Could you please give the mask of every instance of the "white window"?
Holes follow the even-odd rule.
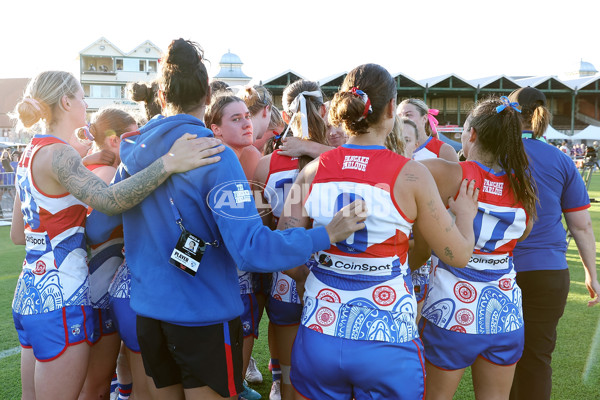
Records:
[[[139,70],[139,59],[124,59],[124,66],[123,71],[138,72]]]
[[[89,85],[89,94],[85,94],[91,98],[122,98],[122,93],[121,86],[99,85]],[[83,87],[88,86],[87,84]]]

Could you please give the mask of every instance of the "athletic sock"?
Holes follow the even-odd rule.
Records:
[[[116,372],[115,371],[111,380],[110,391],[110,393],[114,393],[118,386],[118,381]]]
[[[119,383],[119,395],[118,399],[121,400],[128,400],[131,394],[132,390],[132,383],[128,384],[125,384]]]
[[[279,361],[280,360],[271,358],[269,364],[269,368],[272,374],[272,381],[281,380],[282,375]]]

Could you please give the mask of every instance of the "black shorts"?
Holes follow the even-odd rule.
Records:
[[[242,347],[243,343],[242,328],[240,317],[225,323],[206,326],[193,327],[176,325],[144,317],[137,316],[137,334],[146,375],[152,377],[157,388],[163,388],[177,384],[181,384],[186,389],[208,386],[220,395],[227,398],[242,392]]]
[[[273,273],[252,273],[253,292],[256,294],[260,294],[264,295],[268,297],[270,295],[271,291]]]

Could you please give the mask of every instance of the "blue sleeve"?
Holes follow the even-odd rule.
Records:
[[[93,210],[86,218],[86,226],[85,231],[88,243],[92,245],[102,243],[109,239],[110,235],[116,227],[122,224],[122,215],[120,214],[109,216],[97,210]],[[126,178],[127,174],[122,166],[120,166],[111,184],[118,182]]]
[[[573,161],[568,157],[566,156],[560,161],[564,163],[565,179],[561,199],[561,208],[563,212],[577,211],[588,208],[590,204],[589,196],[582,178]]]
[[[239,269],[243,271],[264,272],[270,272],[283,270],[295,267],[306,262],[314,252],[326,249],[330,247],[329,237],[324,227],[313,229],[295,228],[282,231],[273,231],[262,224],[262,220],[257,211],[252,192],[243,172],[242,168],[233,152],[227,150],[222,154],[222,159],[214,170],[215,185],[208,194],[207,201],[224,242]]]
[[[92,245],[102,243],[109,239],[111,234],[115,228],[122,224],[122,218],[121,214],[110,216],[96,210],[93,210],[91,214],[86,217],[86,226],[85,231],[88,243]]]

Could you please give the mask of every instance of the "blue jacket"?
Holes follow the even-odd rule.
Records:
[[[239,316],[243,311],[236,267],[244,271],[267,272],[288,269],[302,264],[307,261],[312,253],[329,248],[329,236],[324,228],[308,230],[302,228],[274,231],[263,225],[242,168],[234,152],[227,148],[221,155],[219,162],[184,173],[173,175],[137,206],[123,214],[126,258],[132,275],[131,290],[131,305],[136,314],[180,325],[193,326],[209,325],[231,320]],[[177,138],[186,133],[196,134],[199,138],[213,136],[200,119],[186,114],[154,118],[135,135],[122,141],[120,153],[123,166],[114,181],[119,181],[145,168],[168,151]],[[189,275],[170,264],[169,259],[181,233],[176,220],[176,212],[181,215],[185,229],[206,242],[218,241],[218,246],[208,246],[195,277]],[[170,204],[171,196],[177,211]]]

